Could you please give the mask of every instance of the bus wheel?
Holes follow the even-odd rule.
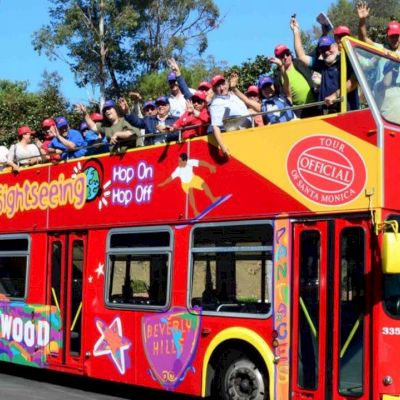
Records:
[[[244,356],[231,360],[228,359],[223,362],[217,374],[218,376],[217,380],[219,399],[228,400],[267,400],[267,387],[265,378],[260,369],[255,363]]]

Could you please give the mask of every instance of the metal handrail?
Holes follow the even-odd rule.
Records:
[[[149,134],[141,135],[134,139],[124,139],[119,141],[117,146],[122,146],[133,142],[138,138],[147,138],[159,137],[172,134],[178,132],[178,143],[182,143],[182,132],[192,129],[201,128],[201,127],[210,126],[210,124],[197,124],[195,125],[189,125],[184,127],[180,129],[165,133],[153,133]],[[324,106],[326,102],[322,101],[317,101],[319,102],[314,102],[296,106],[286,107],[278,110],[279,112],[290,111],[288,110],[295,111],[313,107]],[[239,118],[251,118],[255,116],[261,115],[261,116],[270,114],[278,112],[276,110],[269,110],[271,111],[257,112],[242,116],[235,116],[224,118],[223,122],[228,121],[233,121]],[[72,153],[82,149],[98,148],[107,145],[103,142],[99,142],[88,146],[79,146],[72,150],[67,150],[61,154],[67,153]],[[43,163],[52,153],[49,154],[41,154],[34,158],[41,158]],[[343,97],[339,98],[332,102],[334,103],[339,103],[343,101]],[[19,161],[28,160],[35,157],[28,157],[19,159],[18,164],[19,166]],[[68,160],[68,155],[66,160],[59,160],[58,162],[64,161]],[[9,165],[6,163],[0,163],[0,165]]]

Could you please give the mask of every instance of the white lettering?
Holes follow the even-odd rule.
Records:
[[[23,339],[23,334],[24,330],[23,327],[23,323],[21,319],[17,317],[13,319],[12,328],[12,334],[13,340],[19,343],[21,343]]]

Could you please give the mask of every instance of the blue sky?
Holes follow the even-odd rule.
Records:
[[[209,46],[205,55],[212,54],[219,61],[225,60],[229,65],[239,64],[260,54],[272,56],[275,44],[284,43],[292,47],[292,35],[289,26],[290,15],[296,13],[302,29],[309,30],[315,22],[315,18],[321,11],[326,12],[331,4],[337,3],[335,0],[288,0],[284,1],[270,0],[214,0],[220,9],[221,15],[225,16],[224,20],[219,29],[209,34]],[[49,2],[45,0],[0,0],[0,79],[29,81],[29,90],[36,91],[44,69],[50,72],[56,71],[63,77],[62,90],[67,99],[73,103],[86,102],[94,95],[90,87],[81,89],[74,84],[73,76],[65,63],[49,61],[44,55],[40,56],[34,51],[31,42],[32,33],[48,22],[48,10]]]

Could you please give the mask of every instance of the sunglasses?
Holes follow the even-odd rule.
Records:
[[[286,51],[284,52],[279,55],[278,56],[279,59],[283,59],[283,58],[291,56],[291,55],[290,51]]]
[[[323,53],[330,50],[331,49],[331,45],[327,46],[325,46],[319,47],[319,51],[322,53]]]
[[[201,99],[197,98],[192,98],[192,103],[194,103],[201,104],[205,102]]]

